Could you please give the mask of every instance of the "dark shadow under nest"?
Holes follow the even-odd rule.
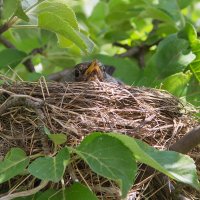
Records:
[[[164,91],[154,89],[142,88],[127,86],[119,86],[114,84],[98,82],[56,83],[46,83],[43,78],[37,83],[17,82],[7,83],[1,86],[0,91],[0,158],[2,160],[11,147],[19,147],[24,149],[28,155],[33,155],[37,153],[44,152],[48,154],[52,152],[53,146],[46,136],[43,127],[46,126],[53,133],[66,133],[68,140],[66,145],[75,146],[80,143],[84,136],[94,131],[111,132],[122,133],[142,140],[159,149],[167,149],[176,141],[198,124],[191,113],[196,111],[187,108],[176,98]],[[69,166],[65,176],[66,186],[71,184],[73,180],[78,180],[92,189],[97,194],[99,199],[119,199],[119,190],[115,183],[99,176],[93,173],[83,161],[76,161]],[[149,176],[145,177],[146,166],[141,165],[137,178],[137,181],[130,192],[129,199],[170,199],[162,188],[162,184],[155,188],[156,172],[153,171]],[[10,182],[0,185],[0,191],[6,192],[18,185],[16,191],[32,189],[36,184],[33,177],[22,176],[14,178]],[[181,194],[190,199],[200,199],[200,194],[196,191],[187,187],[181,187]],[[200,168],[199,149],[196,148],[189,153],[196,162],[199,174]],[[51,183],[44,188],[59,188],[61,185]]]

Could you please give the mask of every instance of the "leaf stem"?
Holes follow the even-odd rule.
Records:
[[[10,28],[19,29],[27,29],[38,28],[38,25],[14,25]]]

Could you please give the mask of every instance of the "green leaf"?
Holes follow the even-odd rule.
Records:
[[[78,23],[74,12],[67,4],[69,3],[65,0],[46,0],[48,1],[41,2],[36,8],[36,10],[39,14],[45,12],[49,12],[56,15],[63,20],[63,21],[68,22],[69,25],[76,30],[79,30]],[[56,24],[53,25],[56,26]]]
[[[12,67],[14,67],[24,59],[27,55],[25,52],[20,51],[16,49],[5,49],[1,51],[0,52],[0,69],[4,67],[7,67],[8,65]]]
[[[89,51],[91,50],[85,42],[80,35],[80,32],[76,30],[66,21],[65,21],[57,15],[49,12],[44,12],[40,14],[39,13],[38,20],[39,20],[38,22],[40,27],[51,31],[59,34],[65,37],[73,42],[82,50],[85,52]],[[88,42],[89,43],[90,43],[89,39]]]
[[[189,41],[191,43],[195,42],[195,41],[197,38],[197,33],[193,25],[187,22],[184,28],[180,31],[179,31],[177,36],[180,38],[185,39]]]
[[[72,41],[61,35],[57,34],[57,37],[59,45],[61,48],[68,48],[73,46],[74,44]]]
[[[123,40],[127,39],[129,37],[129,33],[123,30],[117,30],[119,29],[112,31],[114,30],[112,30],[106,33],[104,37],[106,39],[112,42]]]
[[[184,27],[185,23],[185,21],[178,4],[176,0],[159,0],[157,1],[153,1],[153,3],[148,3],[148,6],[145,6],[139,16],[142,17],[149,17],[155,19],[157,19],[163,21],[168,24],[172,25],[177,29]]]
[[[85,186],[79,183],[74,183],[73,185],[66,189],[65,194],[67,200],[98,200],[98,198]]]
[[[41,78],[42,74],[41,73],[33,72],[25,72],[25,76],[24,78],[22,74],[21,77],[24,81],[26,80],[32,82],[36,82]]]
[[[125,197],[134,182],[136,171],[137,173],[137,167],[136,163],[132,154],[127,147],[122,144],[119,140],[112,137],[104,134],[95,133],[86,137],[81,143],[75,151],[90,167],[93,171],[100,175],[113,180],[118,183],[122,191],[122,197]]]
[[[38,200],[47,200],[45,199],[50,200],[68,200],[64,197],[66,196],[65,193],[66,190],[64,189],[56,190],[50,189],[46,190],[48,191],[42,192],[42,194],[38,196],[39,197],[35,199]]]
[[[194,40],[191,44],[191,46],[192,50],[196,57],[194,61],[190,64],[190,68],[193,73],[198,81],[200,82],[200,40],[198,39]]]
[[[106,22],[104,22],[105,16],[108,12],[108,4],[104,2],[99,1],[97,5],[94,8],[91,15],[88,20],[94,23],[96,23],[101,24]],[[104,15],[101,14],[104,13]]]
[[[39,197],[35,199],[37,200],[42,200],[46,199],[51,200],[71,200],[98,200],[98,198],[85,186],[79,183],[75,183],[66,189],[56,190],[50,189],[46,191],[39,195],[37,196]]]
[[[18,148],[12,148],[6,155],[3,161],[0,162],[0,183],[2,183],[23,172],[29,163],[29,159],[26,155],[24,151]]]
[[[183,94],[183,93],[192,76],[192,73],[189,71],[185,72],[186,73],[181,72],[177,73],[170,76],[164,79],[164,81],[162,83],[162,89],[164,89],[177,96],[185,96],[185,94]]]
[[[106,10],[105,17],[106,21],[109,25],[113,25],[113,29],[114,28],[119,25],[120,29],[122,28],[121,25],[122,23],[127,22],[130,24],[130,22],[131,18],[136,17],[137,17],[141,10],[142,5],[143,6],[146,6],[144,2],[143,1],[131,0],[110,0],[108,3],[108,11],[109,11],[108,13],[106,8]]]
[[[186,39],[190,42],[190,47],[192,50],[192,51],[196,57],[190,65],[190,68],[193,73],[198,81],[200,82],[200,40],[198,39],[197,38],[197,33],[193,25],[189,23],[187,23],[185,27],[178,33],[178,37]]]
[[[59,43],[61,47],[69,47],[68,42],[66,42],[66,40],[70,40],[71,41],[81,49],[82,51],[87,52],[91,52],[93,49],[94,45],[92,41],[89,38],[82,34],[80,32],[76,18],[76,17],[72,9],[67,5],[68,1],[58,0],[49,0],[41,3],[37,6],[36,11],[38,14],[38,22],[40,27],[51,31],[56,33],[58,38]]]
[[[66,167],[69,161],[70,157],[67,148],[62,148],[55,157],[47,157],[39,158],[35,160],[29,165],[28,170],[32,175],[40,179],[50,181],[57,182],[61,180],[64,173]]]
[[[186,155],[171,151],[160,151],[156,149],[137,139],[132,138],[125,135],[120,134],[116,133],[108,133],[109,135],[114,137],[118,139],[124,143],[132,152],[137,160],[142,163],[144,163],[154,168],[163,173],[171,178],[189,185],[199,190],[200,189],[200,185],[198,179],[195,163],[194,163],[193,159]]]
[[[198,81],[200,82],[200,60],[196,59],[198,60],[195,60],[195,61],[191,63],[190,68]]]
[[[199,107],[200,95],[200,89],[199,91],[200,86],[200,82],[197,81],[194,76],[191,79],[189,84],[187,88],[187,93],[186,98],[187,102],[189,102],[193,104],[197,108]],[[200,110],[197,110],[198,114],[196,115],[199,115],[199,120],[200,118]],[[193,111],[193,108],[192,109]]]
[[[4,19],[8,19],[14,15],[20,4],[20,0],[3,0],[3,17]]]
[[[67,140],[67,136],[64,134],[49,134],[48,137],[53,141],[55,145],[59,145],[65,143]]]
[[[179,7],[182,9],[188,6],[192,3],[193,0],[177,0]]]
[[[189,48],[189,44],[187,40],[178,38],[175,34],[169,36],[159,43],[156,52],[152,58],[156,67],[160,77],[163,78],[173,74],[184,70],[186,66],[187,66],[195,59],[195,55],[193,54]]]
[[[81,32],[77,32],[77,34],[82,40],[82,42],[83,40],[85,44],[88,52],[92,52],[94,48],[94,44],[92,40],[87,36]]]
[[[178,4],[176,0],[159,0],[159,2],[157,6],[160,9],[164,11],[173,19],[175,24],[177,28],[181,28],[184,27],[185,23],[185,21]]]
[[[17,11],[16,9],[15,15],[19,18],[27,22],[29,21],[29,18],[26,14],[22,8],[21,2],[18,6]]]
[[[153,6],[149,6],[145,8],[145,10],[141,12],[139,16],[142,18],[147,17],[145,18],[149,17],[155,19],[161,20],[170,24],[174,24],[174,22],[172,18],[165,12],[164,11],[157,8]]]
[[[39,194],[36,196],[39,196],[35,199],[38,200],[50,200],[52,196],[53,197],[57,196],[58,191],[53,189],[49,189],[45,191],[40,194],[36,193],[37,194]]]
[[[49,129],[45,126],[44,125],[44,130],[45,134],[50,135],[51,135],[51,133]]]

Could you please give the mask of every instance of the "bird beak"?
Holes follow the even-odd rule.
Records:
[[[88,80],[95,80],[97,78],[102,79],[103,77],[103,75],[99,65],[97,61],[98,60],[94,60],[89,66],[87,70],[86,70],[84,74],[87,78],[88,76]]]

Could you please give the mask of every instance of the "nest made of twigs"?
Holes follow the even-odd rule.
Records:
[[[67,146],[77,146],[86,135],[94,131],[123,133],[132,137],[138,138],[159,149],[167,149],[172,144],[188,132],[188,131],[198,123],[192,115],[193,110],[186,108],[177,98],[166,92],[156,89],[152,89],[141,87],[123,86],[110,83],[98,82],[57,83],[53,82],[46,83],[47,82],[43,79],[36,83],[20,82],[5,83],[0,90],[0,156],[2,160],[11,147],[21,147],[26,151],[27,155],[31,155],[42,152],[48,154],[52,152],[52,143],[48,141],[43,128],[45,126],[53,133],[63,133],[68,136]],[[83,161],[76,161],[69,166],[69,173],[65,174],[66,183],[70,185],[73,180],[76,179],[92,188],[96,193],[100,199],[119,199],[119,189],[114,183],[93,173]],[[137,196],[137,199],[154,199],[155,195],[158,191],[151,189],[151,181],[155,175],[155,173],[143,180],[139,180],[133,187],[129,195]],[[6,188],[10,189],[19,184],[22,188],[29,189],[34,188],[34,183],[30,185],[30,178],[21,177],[0,186],[0,191]],[[193,197],[197,199],[200,197],[196,191],[187,188],[183,190],[185,196]],[[195,160],[199,171],[200,171],[200,161],[198,158],[197,148],[190,153]],[[137,176],[140,177],[144,173],[145,169],[142,166]],[[48,187],[59,187],[59,184],[55,184]]]

